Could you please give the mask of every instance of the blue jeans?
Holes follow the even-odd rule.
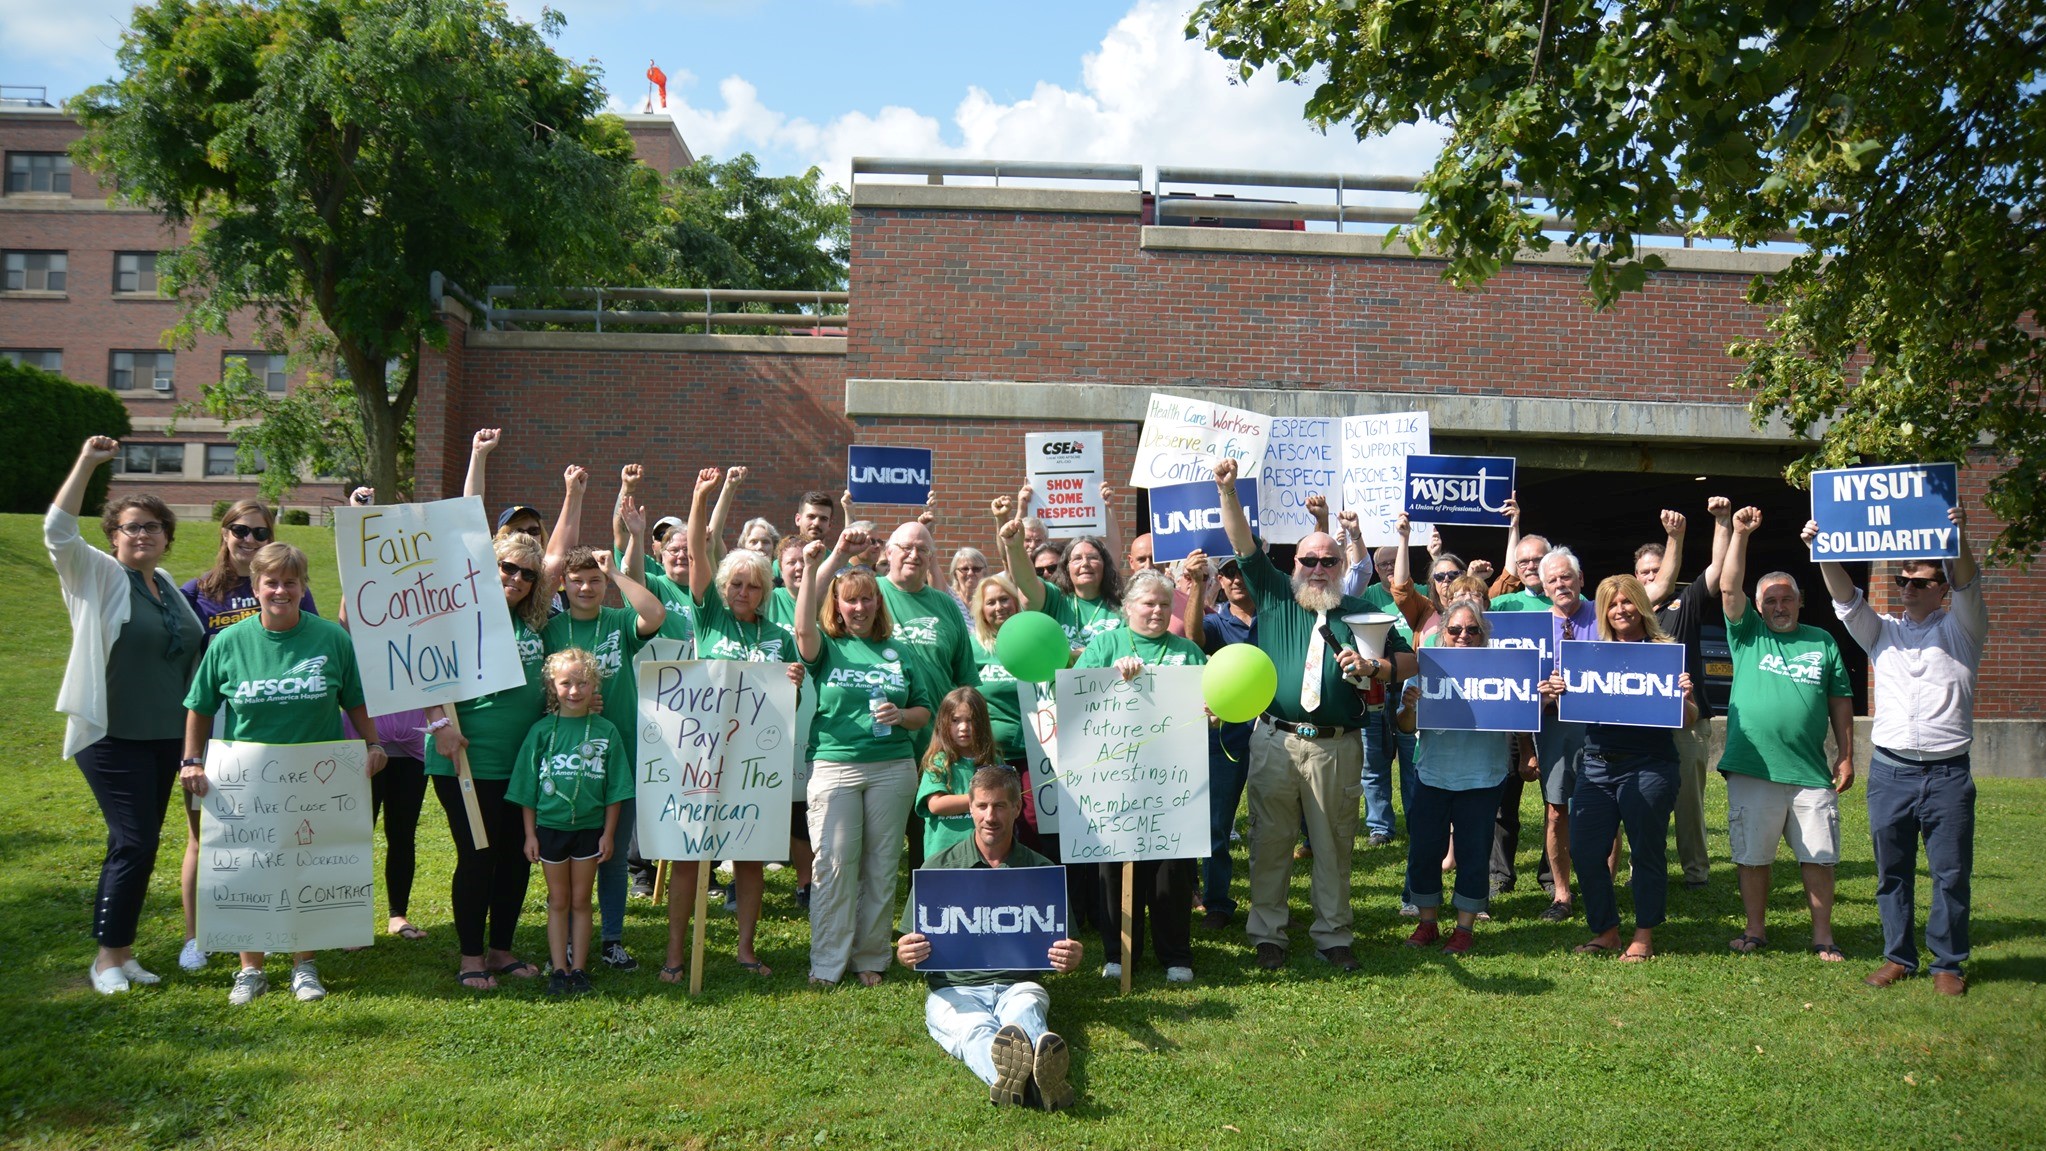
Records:
[[[1876,895],[1883,932],[1885,958],[1915,972],[1918,967],[1914,898],[1918,840],[1923,837],[1932,894],[1926,926],[1926,947],[1933,955],[1932,971],[1958,974],[1970,954],[1969,913],[1976,789],[1967,755],[1942,764],[1920,764],[1891,755],[1878,747],[1873,750],[1865,787],[1878,882]]]
[[[627,798],[620,804],[617,822],[613,835],[613,850],[610,858],[599,865],[596,884],[601,924],[600,939],[605,942],[622,940],[629,882],[628,845],[633,839],[636,815],[635,802]]]
[[[1209,758],[1210,773],[1211,853],[1202,863],[1202,902],[1208,913],[1219,912],[1233,916],[1238,905],[1230,893],[1233,876],[1231,839],[1248,776],[1247,751],[1232,758],[1225,752],[1211,746]]]
[[[1033,1044],[1047,1031],[1048,992],[1037,982],[1018,983],[936,988],[930,991],[926,1001],[926,1022],[929,1035],[949,1054],[962,1061],[984,1082],[992,1084],[997,1075],[991,1055],[991,1044],[997,1030],[1010,1023],[1022,1028]]]
[[[1666,919],[1667,883],[1667,837],[1679,787],[1678,761],[1638,756],[1613,756],[1609,761],[1589,752],[1580,754],[1570,809],[1570,848],[1587,923],[1594,936],[1618,927],[1619,919],[1613,880],[1607,859],[1620,825],[1625,824],[1630,855],[1636,929],[1655,928]]]
[[[1398,783],[1402,809],[1408,812],[1410,834],[1415,785],[1411,767],[1415,750],[1415,735],[1398,732],[1392,720],[1393,709],[1388,707],[1378,712],[1367,714],[1363,728],[1364,764],[1361,778],[1364,796],[1364,823],[1366,832],[1392,836],[1396,830],[1396,820],[1391,798],[1394,754],[1398,759]]]
[[[1439,907],[1442,901],[1442,876],[1440,864],[1454,834],[1457,863],[1453,907],[1459,911],[1482,912],[1489,900],[1490,851],[1502,785],[1465,790],[1445,790],[1416,780],[1408,817],[1409,848],[1406,877],[1408,899],[1418,907]]]

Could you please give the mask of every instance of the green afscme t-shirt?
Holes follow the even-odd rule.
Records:
[[[544,714],[545,692],[543,677],[545,650],[542,638],[514,613],[512,624],[514,644],[524,677],[524,683],[454,705],[467,748],[467,757],[473,779],[508,780],[517,751],[534,722]],[[426,774],[452,776],[457,774],[453,762],[439,754],[434,738],[426,740]]]
[[[1101,599],[1089,600],[1072,593],[1068,593],[1048,581],[1044,585],[1044,602],[1041,610],[1058,621],[1067,634],[1070,646],[1083,649],[1097,636],[1104,632],[1125,627],[1125,620],[1118,608]]]
[[[793,636],[789,629],[759,614],[750,623],[737,620],[713,582],[706,586],[704,600],[696,609],[696,653],[698,658],[758,662],[789,663],[799,661]]]
[[[855,636],[835,638],[821,633],[817,659],[805,661],[818,690],[818,708],[807,757],[836,763],[856,763],[915,758],[912,734],[895,724],[885,738],[872,735],[871,692],[877,688],[900,709],[921,707],[936,711],[936,700],[924,680],[930,673],[926,664],[892,639],[878,643]]]
[[[1787,634],[1772,631],[1752,606],[1738,621],[1727,621],[1727,634],[1734,671],[1727,714],[1726,743],[1719,770],[1801,787],[1831,787],[1833,783],[1824,748],[1829,725],[1829,698],[1851,696],[1851,688],[1836,642],[1827,632],[1803,624]]]
[[[258,614],[223,629],[206,649],[184,700],[185,707],[202,715],[215,716],[224,705],[228,710],[221,739],[283,745],[343,740],[340,710],[363,705],[364,695],[350,638],[336,623],[302,612],[298,624],[287,631],[269,631]]]
[[[570,612],[563,612],[550,619],[541,634],[548,655],[571,647],[593,652],[602,673],[603,716],[621,731],[637,731],[638,695],[635,658],[647,641],[639,633],[640,617],[630,607],[601,606],[597,618],[577,621]],[[628,763],[636,764],[636,744],[628,739],[626,752]]]
[[[1149,667],[1162,666],[1198,666],[1207,663],[1206,655],[1189,640],[1168,632],[1158,637],[1144,637],[1128,627],[1105,632],[1095,637],[1074,663],[1075,669],[1108,668],[1126,656],[1135,655]]]
[[[546,715],[530,729],[518,753],[506,792],[507,802],[534,810],[536,825],[554,830],[602,830],[607,806],[634,797],[633,770],[619,730],[601,715],[578,717]]]
[[[939,696],[955,687],[978,685],[978,670],[972,654],[973,641],[958,603],[946,591],[931,584],[916,592],[905,592],[886,579],[877,580],[893,626],[893,640],[904,643],[920,652],[933,670],[947,681]]]

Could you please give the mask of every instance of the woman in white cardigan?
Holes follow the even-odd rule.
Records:
[[[91,970],[94,989],[110,995],[159,980],[135,961],[132,946],[170,797],[177,791],[185,721],[183,698],[202,648],[203,627],[168,572],[155,565],[174,540],[176,517],[157,496],[132,495],[108,501],[100,523],[113,554],[92,547],[82,538],[78,517],[90,477],[121,450],[115,439],[89,437],[44,520],[45,543],[58,574],[74,637],[56,708],[68,717],[62,753],[75,759],[101,808],[109,833],[95,904],[93,929],[100,946]]]

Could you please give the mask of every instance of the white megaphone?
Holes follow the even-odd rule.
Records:
[[[1384,648],[1386,636],[1394,626],[1397,616],[1379,612],[1346,613],[1341,618],[1351,629],[1360,653],[1375,659],[1384,659]]]

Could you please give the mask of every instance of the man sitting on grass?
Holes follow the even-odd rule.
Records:
[[[1030,971],[948,971],[925,973],[930,990],[926,1003],[926,1028],[939,1045],[990,1084],[990,1100],[997,1106],[1032,1104],[1052,1111],[1071,1106],[1075,1094],[1066,1076],[1070,1056],[1064,1039],[1047,1029],[1048,993]],[[1048,860],[1013,840],[1014,823],[1021,810],[1020,780],[1015,771],[1000,766],[979,768],[968,787],[974,835],[924,860],[925,869],[1051,866]],[[1083,944],[1067,937],[1050,945],[1047,959],[1054,970],[1067,974],[1081,967]],[[911,969],[931,956],[931,943],[922,933],[907,933],[897,941],[897,958]]]

